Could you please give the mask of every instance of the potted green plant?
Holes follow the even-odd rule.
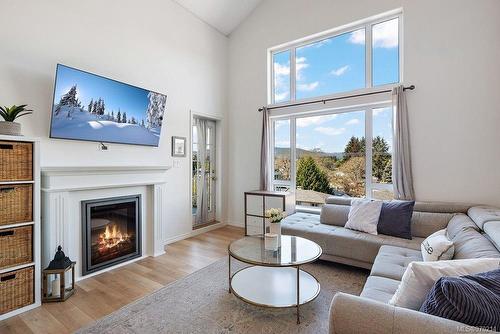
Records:
[[[0,116],[5,120],[0,122],[0,134],[7,135],[21,135],[21,124],[14,121],[20,117],[25,115],[32,114],[32,110],[26,108],[28,105],[22,105],[18,106],[14,105],[10,107],[0,107]]]
[[[284,218],[285,217],[285,213],[280,209],[274,208],[273,208],[266,210],[265,215],[265,217],[269,220],[270,226],[270,230],[268,231],[272,234],[276,234],[278,237],[278,246],[280,246],[281,232],[281,222]]]

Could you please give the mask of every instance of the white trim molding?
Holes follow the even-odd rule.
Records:
[[[82,269],[81,202],[84,200],[106,198],[127,195],[141,194],[142,202],[142,256],[158,256],[164,254],[167,242],[168,220],[165,212],[166,194],[166,172],[172,167],[168,166],[151,167],[137,166],[102,166],[98,167],[47,167],[42,169],[42,205],[43,239],[42,263],[45,267],[53,256],[58,245],[62,246],[68,257],[77,262],[76,271],[76,280],[82,279]]]

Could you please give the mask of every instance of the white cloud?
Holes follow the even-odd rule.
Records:
[[[340,76],[346,73],[350,68],[350,66],[348,65],[346,65],[339,68],[333,70],[329,73],[335,76]]]
[[[312,91],[316,89],[318,87],[319,83],[320,82],[316,81],[314,82],[301,84],[297,84],[297,90],[302,91]]]
[[[289,96],[289,92],[287,91],[280,93],[275,93],[275,102],[279,102],[283,101],[288,100]]]
[[[350,34],[349,41],[350,43],[355,44],[365,44],[365,33],[364,29],[360,29],[355,31],[354,31]]]
[[[391,20],[374,25],[372,31],[373,47],[378,48],[393,48],[398,47],[398,20],[396,19]],[[355,44],[365,44],[365,33],[363,29],[355,31],[351,33],[349,38],[349,42]]]
[[[335,114],[332,115],[318,116],[299,118],[298,118],[296,123],[297,127],[302,128],[307,127],[311,125],[319,125],[334,119],[338,116]]]
[[[360,123],[360,120],[356,118],[352,119],[346,122],[345,125],[355,125]]]
[[[316,127],[314,130],[321,133],[326,135],[333,136],[339,135],[345,132],[347,130],[344,128],[324,127]]]
[[[398,19],[392,19],[394,20],[387,21],[373,26],[372,34],[373,42],[374,47],[389,48],[394,48],[398,46]]]
[[[302,79],[302,70],[305,69],[309,67],[309,63],[307,63],[307,61],[306,57],[297,57],[296,60],[296,80],[298,81]]]
[[[289,89],[290,81],[289,77],[290,73],[290,63],[283,64],[276,62],[274,64],[274,80],[275,102],[280,102],[289,99]]]

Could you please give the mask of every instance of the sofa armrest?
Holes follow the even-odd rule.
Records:
[[[487,333],[487,330],[470,326],[454,321],[430,315],[420,312],[394,306],[369,299],[343,293],[337,293],[333,298],[330,309],[329,330],[330,334],[368,333],[373,334],[382,334],[391,333],[395,334],[412,333],[440,334],[449,333],[472,333],[476,332]]]

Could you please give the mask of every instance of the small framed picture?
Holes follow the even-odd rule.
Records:
[[[185,157],[186,155],[186,137],[184,137],[172,136],[172,151],[171,153],[173,157]]]

